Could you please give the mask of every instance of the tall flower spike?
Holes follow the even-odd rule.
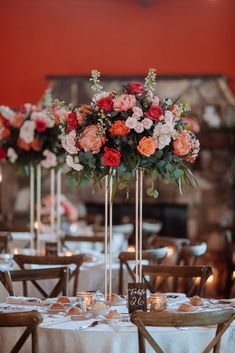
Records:
[[[156,70],[152,68],[150,68],[148,74],[145,79],[145,85],[144,85],[147,92],[151,93],[152,91],[153,93],[156,83]]]
[[[100,72],[94,69],[94,70],[91,71],[91,76],[90,81],[94,84],[91,87],[92,90],[97,94],[101,92],[102,92],[103,88],[100,84],[100,79],[99,81],[100,73]]]

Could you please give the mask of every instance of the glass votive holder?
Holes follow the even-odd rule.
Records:
[[[78,298],[85,299],[86,301],[86,306],[91,306],[94,302],[94,293],[89,292],[85,291],[80,291],[82,292],[77,292],[76,295]]]
[[[150,299],[151,309],[149,310],[154,311],[161,311],[166,309],[167,307],[167,296],[165,294],[159,293],[154,293],[150,295]]]

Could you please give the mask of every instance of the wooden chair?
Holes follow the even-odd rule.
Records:
[[[21,282],[24,284],[23,287],[24,292],[23,293],[24,296],[27,296],[27,290],[25,293],[26,282],[31,282],[35,288],[39,291],[43,298],[56,297],[62,292],[63,295],[68,295],[68,283],[69,275],[70,271],[68,267],[59,267],[55,268],[33,269],[16,270],[10,271],[0,272],[0,280],[11,296],[17,296],[14,289],[13,282]],[[42,284],[41,285],[36,281],[43,280],[48,280],[51,279],[58,279],[58,281],[53,288],[49,294],[45,290]]]
[[[134,283],[135,281],[135,273],[134,269],[131,268],[130,263],[131,261],[135,261],[135,252],[121,252],[119,255],[120,264],[119,273],[119,293],[122,294],[123,292],[123,267],[126,266],[127,270],[133,281]],[[150,264],[160,264],[167,255],[167,248],[165,247],[159,247],[159,248],[148,250],[143,251],[142,254],[142,258],[143,260],[147,260]]]
[[[219,353],[220,349],[220,344],[221,338],[224,333],[228,328],[231,323],[234,319],[233,308],[223,309],[208,313],[209,312],[193,313],[179,313],[157,312],[136,312],[132,313],[131,317],[131,321],[137,326],[138,330],[139,353],[145,353],[145,340],[147,340],[150,345],[156,353],[165,353],[153,337],[146,328],[146,326],[169,327],[185,327],[200,326],[217,325],[217,328],[215,336],[212,340],[202,352],[203,353],[209,353],[213,349],[213,353]]]
[[[9,248],[8,250],[9,241],[11,240],[11,236],[10,233],[6,232],[0,232],[0,253],[8,253]]]
[[[196,263],[199,257],[203,256],[206,253],[207,249],[207,244],[204,242],[203,242],[199,244],[182,244],[179,250],[177,259],[176,264],[177,265],[188,265],[195,266]]]
[[[168,266],[148,265],[144,265],[142,269],[143,279],[147,284],[148,289],[153,293],[163,289],[161,287],[163,282],[160,281],[160,288],[158,284],[158,279],[166,278],[171,279],[169,278],[177,279],[177,281],[173,281],[173,285],[170,291],[177,292],[181,291],[186,292],[187,296],[197,295],[202,296],[205,284],[207,280],[212,273],[211,267],[207,266]],[[180,286],[180,279],[184,279],[182,289]]]
[[[71,242],[78,243],[78,244],[82,242],[96,243],[100,243],[104,244],[105,242],[105,237],[103,236],[77,236],[65,235],[65,236],[61,238],[61,241],[62,247],[67,249],[69,248],[66,244],[66,242]]]
[[[30,335],[32,335],[32,353],[39,353],[38,346],[38,325],[43,321],[41,314],[37,311],[34,310],[29,312],[5,313],[0,313],[0,327],[27,327],[16,343],[9,353],[18,353]]]
[[[225,254],[226,268],[225,289],[225,296],[226,298],[230,298],[234,282],[235,282],[235,278],[233,274],[235,270],[235,246],[233,242],[233,233],[234,229],[232,228],[227,228],[229,229],[225,229],[224,233],[225,241]]]
[[[57,256],[53,255],[47,256],[38,256],[24,255],[18,254],[20,255],[14,255],[14,259],[21,269],[25,269],[25,265],[48,265],[48,267],[55,266],[68,266],[73,264],[75,265],[75,269],[69,273],[69,281],[73,279],[73,294],[75,297],[77,290],[78,284],[78,280],[81,264],[86,260],[86,256],[83,254],[68,256]],[[27,287],[23,290],[27,291]]]

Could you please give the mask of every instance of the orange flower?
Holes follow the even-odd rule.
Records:
[[[78,123],[79,125],[83,123],[84,119],[84,115],[82,113],[76,112],[77,118]]]
[[[141,154],[146,156],[149,157],[153,154],[154,154],[157,147],[157,142],[154,138],[144,136],[139,142],[137,149]]]
[[[109,130],[114,136],[117,135],[119,135],[124,136],[129,134],[130,130],[125,124],[126,123],[122,120],[118,120],[113,124],[112,124],[111,128]]]
[[[80,112],[84,117],[89,114],[90,110],[91,109],[89,105],[85,105],[85,104],[81,106],[80,111]]]
[[[27,144],[22,138],[18,138],[17,145],[20,149],[27,151],[30,151],[30,144]]]
[[[8,139],[10,137],[11,133],[10,129],[6,128],[3,127],[1,131],[1,137],[0,135],[1,139]]]
[[[105,144],[106,140],[106,139],[105,135],[101,136],[99,136],[97,135],[98,129],[99,131],[98,125],[92,124],[93,125],[88,125],[84,130],[80,139],[79,140],[79,147],[84,149],[85,152],[90,151],[91,151],[94,153],[99,153],[100,150],[103,144]]]
[[[31,147],[34,151],[39,152],[42,148],[42,140],[38,138],[34,138],[34,139],[30,146],[31,146]]]
[[[24,120],[20,114],[18,113],[17,113],[11,117],[10,122],[11,125],[16,128],[20,128],[22,125],[24,121]]]
[[[175,155],[182,157],[187,155],[190,151],[191,147],[191,138],[188,132],[186,131],[181,131],[178,135],[176,139],[174,140],[173,145],[174,151],[173,151]]]

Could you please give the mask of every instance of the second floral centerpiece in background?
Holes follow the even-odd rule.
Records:
[[[92,71],[92,88],[95,93],[89,105],[83,105],[76,107],[68,107],[62,102],[56,102],[57,111],[62,119],[60,119],[62,132],[62,144],[67,153],[67,165],[72,168],[70,174],[80,183],[85,177],[95,183],[99,182],[107,175],[112,172],[114,183],[119,189],[128,189],[128,184],[131,178],[135,176],[136,170],[140,168],[146,173],[150,173],[152,177],[152,185],[146,192],[151,196],[157,197],[157,192],[154,180],[159,176],[164,182],[175,181],[181,187],[182,181],[190,185],[192,176],[187,164],[195,161],[199,151],[199,142],[184,121],[183,118],[190,108],[186,103],[178,103],[167,97],[161,99],[154,94],[156,79],[155,69],[150,69],[144,84],[137,82],[125,84],[119,89],[111,92],[105,92],[100,84],[100,74],[96,70]]]

